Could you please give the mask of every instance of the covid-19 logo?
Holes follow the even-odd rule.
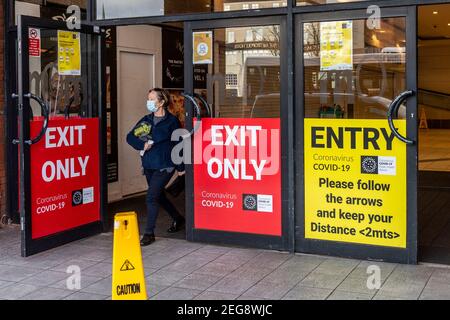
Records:
[[[257,209],[257,196],[255,195],[244,194],[243,197],[243,210],[252,211],[256,211]]]
[[[377,174],[378,172],[378,161],[377,157],[369,156],[362,156],[361,159],[361,173],[364,174]]]

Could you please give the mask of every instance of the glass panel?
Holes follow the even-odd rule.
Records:
[[[46,122],[40,105],[33,99],[31,103],[31,111],[29,125],[31,138],[41,137],[30,149],[30,211],[26,213],[31,216],[31,240],[39,239],[97,222],[101,219],[100,215],[101,193],[100,149],[101,141],[100,136],[99,101],[98,52],[99,35],[88,35],[80,32],[31,27],[27,29],[28,35],[28,51],[22,53],[28,57],[29,71],[29,91],[46,102],[49,112],[49,121]],[[44,210],[40,201],[45,201],[48,209]],[[42,130],[47,122],[47,129]]]
[[[30,53],[29,57],[30,75],[30,92],[42,98],[49,105],[51,118],[61,116],[72,117],[76,116],[83,117],[96,117],[98,114],[98,101],[97,99],[98,81],[95,81],[97,72],[97,43],[94,36],[76,32],[67,32],[66,35],[79,38],[80,58],[77,60],[77,44],[78,40],[75,39],[73,48],[65,47],[66,51],[68,48],[71,58],[65,57],[65,59],[71,59],[67,71],[70,69],[76,73],[77,68],[80,75],[64,75],[60,65],[58,69],[58,56],[61,62],[61,56],[57,52],[62,50],[65,45],[61,43],[61,37],[58,45],[58,30],[52,29],[46,29],[30,28],[30,37],[35,37],[41,40],[33,43],[30,39]],[[40,106],[34,101],[31,102],[33,115],[37,116],[41,115]],[[79,67],[77,67],[76,60],[80,61]]]
[[[370,1],[368,0],[297,0],[297,6],[314,5],[333,4],[340,3],[355,2],[359,2]]]
[[[202,90],[200,85],[195,86],[198,92],[202,92],[208,96],[208,101],[213,104],[213,117],[242,118],[276,118],[280,117],[280,29],[278,25],[263,26],[236,28],[215,29],[213,33],[214,40],[213,51],[214,61],[213,65],[199,65],[193,66],[196,70],[206,66],[208,74],[208,90]]]
[[[222,231],[275,236],[280,237],[282,233],[281,150],[280,91],[281,86],[280,51],[280,26],[276,25],[227,28],[195,32],[193,36],[195,91],[206,98],[212,110],[212,117],[203,117],[201,123],[195,123],[198,129],[194,135],[194,229]],[[200,70],[205,71],[206,76],[200,77]]]
[[[427,171],[421,174],[422,181],[421,185],[450,187],[450,89],[449,85],[450,79],[450,44],[448,40],[450,36],[450,29],[448,25],[450,17],[450,5],[421,6],[419,10],[418,29],[418,77],[419,135],[419,171]]]
[[[418,185],[418,213],[419,239],[418,243],[421,254],[421,260],[425,262],[449,264],[450,248],[450,213],[449,209],[450,201],[450,60],[450,4],[442,4],[438,5],[418,6],[418,97],[419,133],[418,152],[419,162]]]
[[[66,13],[67,8],[71,5],[75,5],[79,7],[81,12],[81,18],[82,22],[86,20],[87,14],[87,0],[52,0],[44,1],[28,0],[23,1],[15,1],[15,7],[16,25],[17,23],[17,15],[23,15],[39,17],[55,20],[61,21],[65,21],[72,16]],[[39,4],[43,2],[45,4]]]
[[[288,4],[286,0],[262,0],[252,1],[220,0],[186,0],[182,1],[178,0],[131,0],[127,1],[119,0],[97,0],[97,19],[127,18],[132,17],[155,16],[180,14],[195,13],[220,12],[225,11],[245,10],[284,7]]]
[[[304,32],[305,118],[330,118],[383,119],[387,117],[387,111],[391,101],[406,89],[406,77],[405,18],[386,18],[381,20],[379,28],[368,26],[367,20],[340,21],[308,23],[304,24]],[[400,119],[405,116],[405,108],[401,106],[399,114]]]

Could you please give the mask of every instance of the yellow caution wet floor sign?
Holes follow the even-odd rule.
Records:
[[[146,300],[147,298],[145,281],[139,237],[139,233],[136,213],[131,212],[127,213],[120,213],[115,216],[114,229],[113,263],[112,278],[112,300]]]

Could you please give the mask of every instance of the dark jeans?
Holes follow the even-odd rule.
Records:
[[[174,220],[179,221],[183,218],[175,207],[167,198],[165,194],[164,188],[170,180],[173,175],[174,171],[170,172],[150,169],[145,169],[144,173],[146,177],[148,185],[148,188],[146,200],[147,206],[147,222],[145,232],[145,234],[154,234],[155,227],[159,209],[160,204],[163,208]]]

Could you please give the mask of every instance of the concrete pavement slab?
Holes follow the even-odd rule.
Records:
[[[68,296],[63,299],[64,300],[104,300],[110,296],[104,295],[100,295],[91,293],[79,292],[75,292]]]
[[[247,291],[243,294],[247,296],[258,297],[266,299],[279,300],[291,290],[297,283],[277,282],[267,282],[261,281],[247,290]]]
[[[223,293],[219,292],[209,291],[204,291],[204,292],[197,296],[196,296],[194,300],[234,300],[238,298],[240,296],[237,294]]]
[[[218,276],[199,274],[191,274],[173,284],[173,286],[181,288],[192,289],[200,290],[203,291],[209,288],[216,283],[222,279],[222,277]]]
[[[331,294],[333,290],[329,289],[319,288],[314,288],[298,285],[295,287],[282,297],[282,300],[324,300]]]
[[[21,298],[39,289],[39,287],[32,285],[14,283],[6,287],[3,287],[0,291],[0,299],[12,300],[16,300]]]
[[[371,300],[375,294],[375,292],[368,294],[356,292],[352,292],[340,290],[336,290],[326,299],[329,300]]]
[[[203,291],[191,289],[176,288],[174,287],[170,287],[160,292],[151,298],[150,300],[192,300],[197,296]]]
[[[42,288],[24,296],[19,299],[22,300],[61,300],[70,295],[74,293],[73,292],[68,290],[63,290],[54,288],[50,288],[46,287],[48,288]]]
[[[47,270],[40,273],[36,274],[21,281],[19,282],[25,284],[29,284],[41,287],[47,287],[71,276],[70,274],[53,271]]]
[[[341,274],[333,274],[319,273],[315,271],[310,273],[307,277],[300,282],[301,285],[307,287],[317,288],[330,289],[334,290],[342,283],[346,276]]]

